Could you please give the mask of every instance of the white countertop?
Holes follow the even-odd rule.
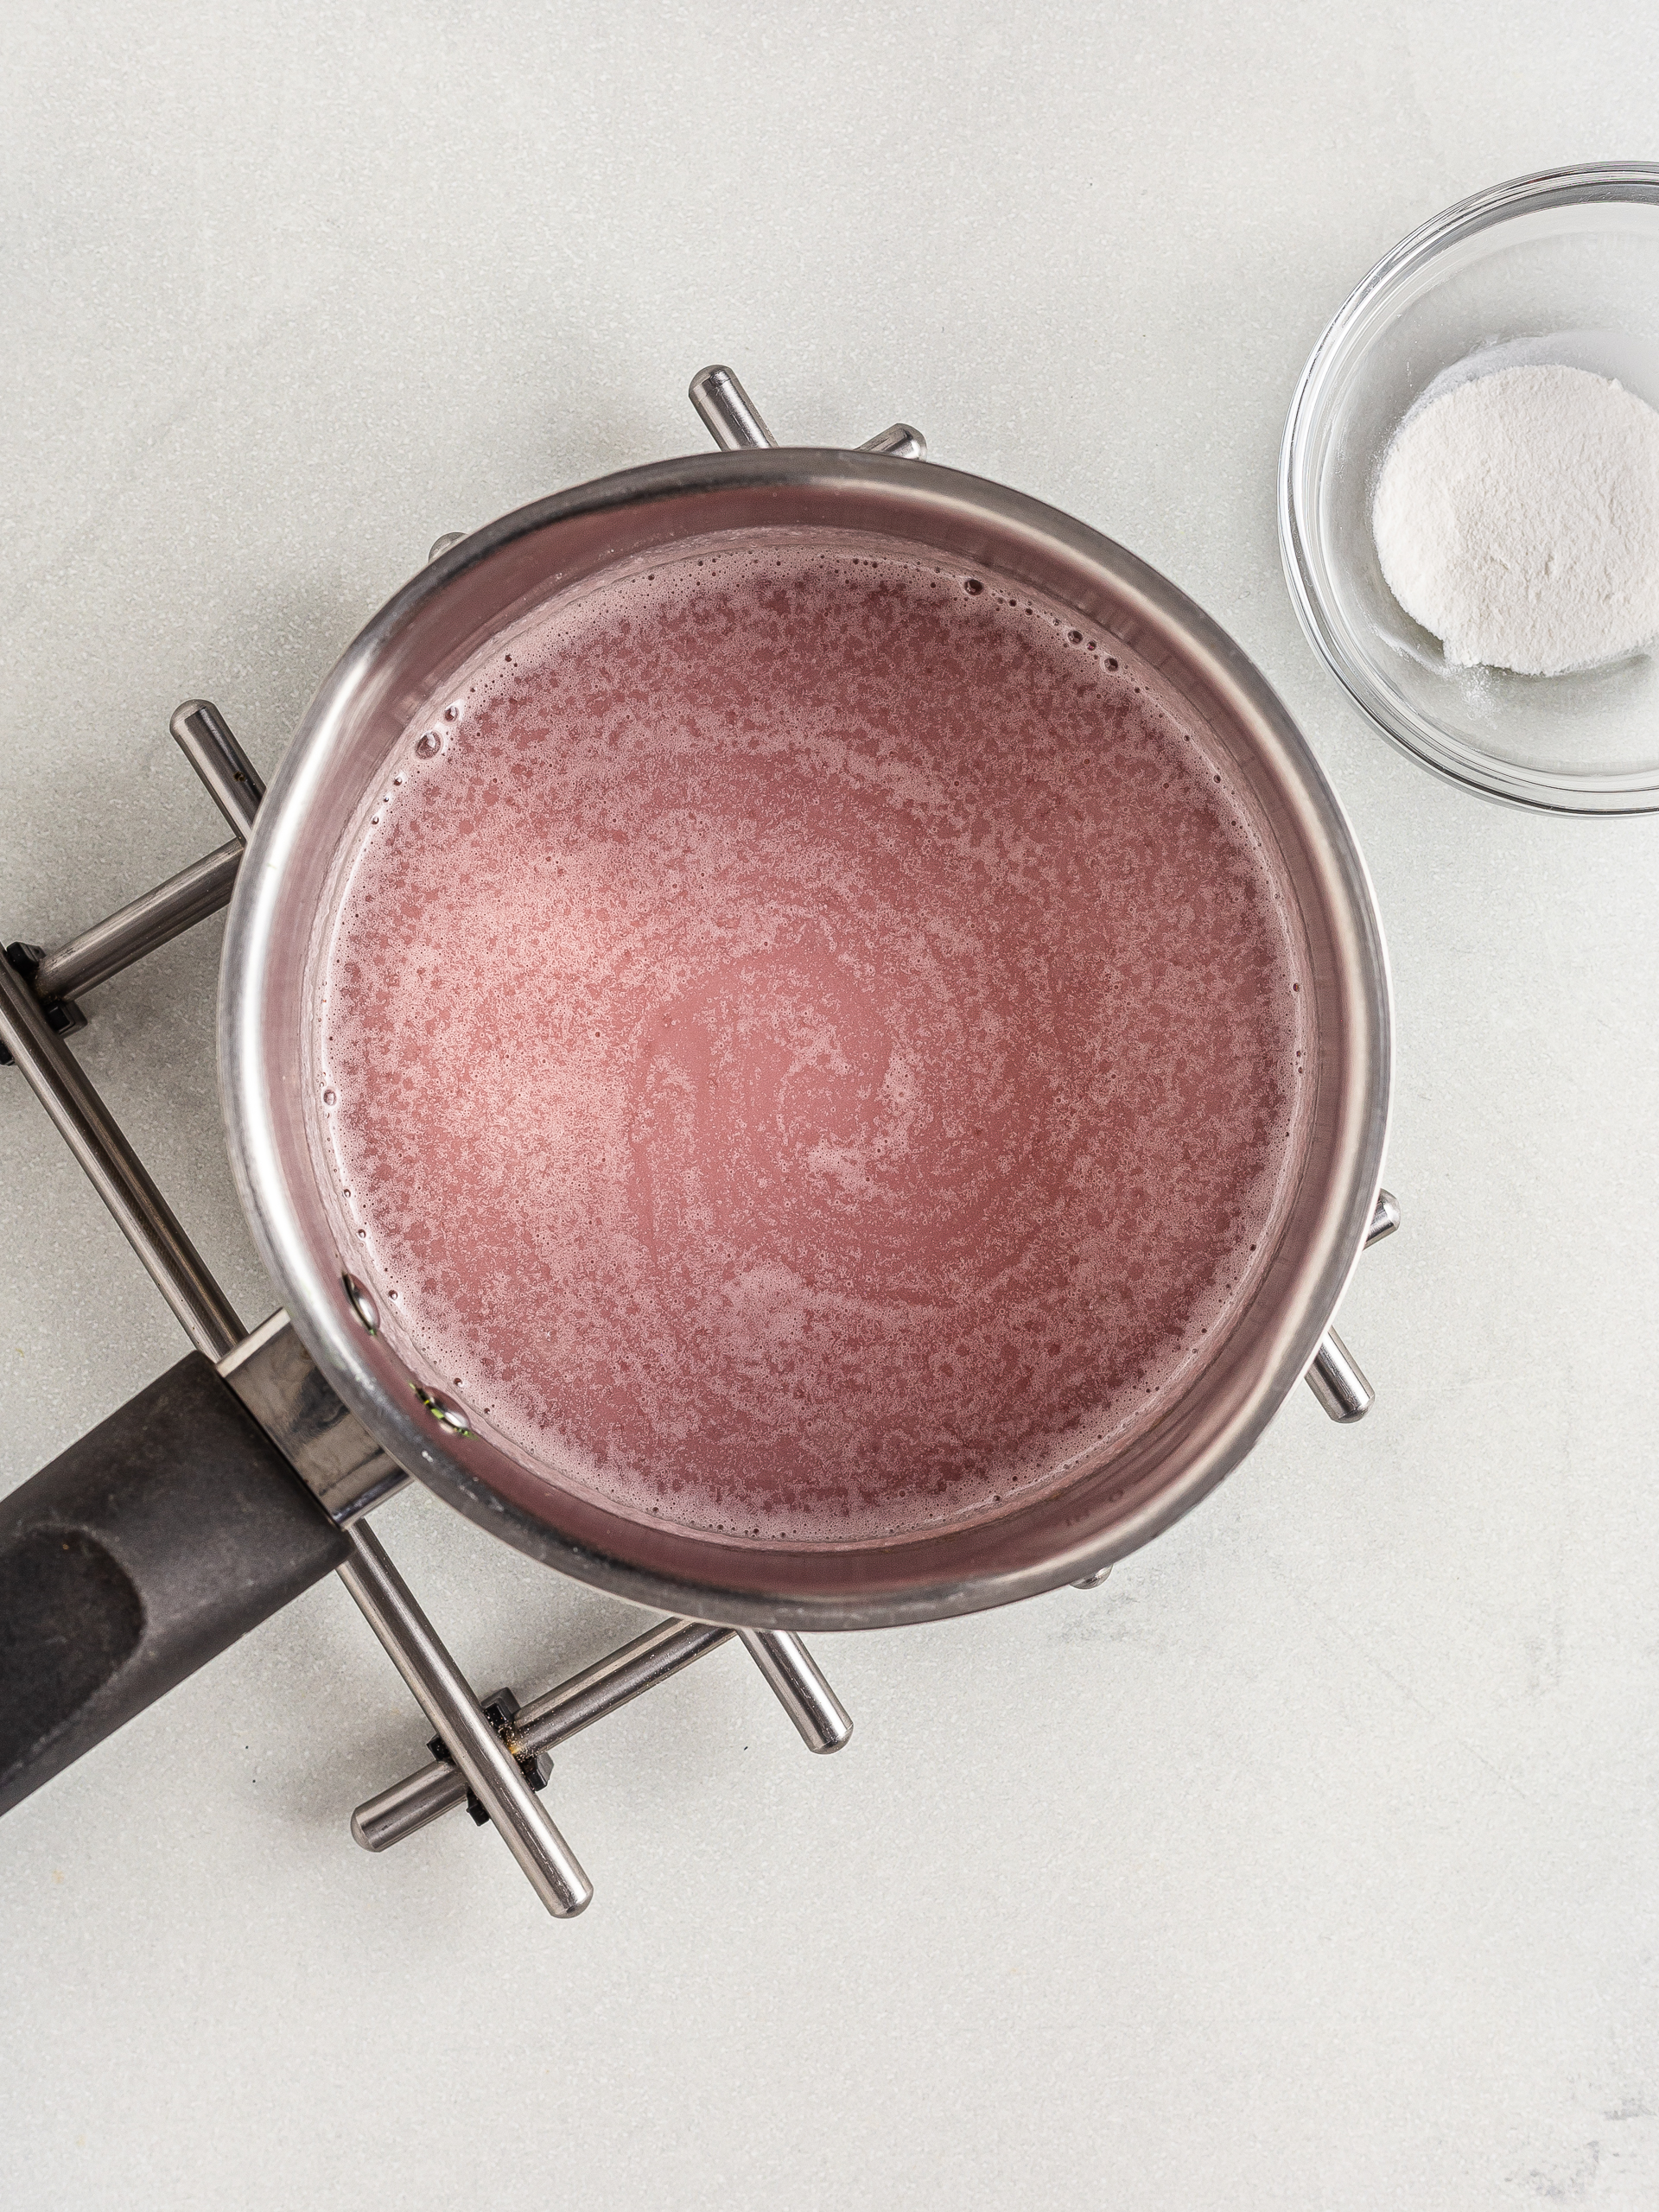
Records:
[[[683,386],[706,360],[732,361],[783,438],[854,442],[903,416],[941,459],[1033,491],[1128,543],[1230,627],[1287,698],[1348,807],[1374,875],[1395,964],[1400,1061],[1389,1171],[1406,1224],[1360,1270],[1341,1324],[1379,1393],[1362,1427],[1338,1432],[1300,1390],[1224,1490],[1109,1583],[974,1619],[817,1645],[858,1726],[843,1756],[809,1759],[741,1655],[723,1651],[559,1754],[556,1811],[599,1891],[582,1921],[549,1923],[494,1838],[454,1819],[380,1859],[350,1841],[350,1808],[418,1758],[428,1730],[339,1585],[325,1583],[5,1819],[0,1834],[0,2198],[10,2212],[409,2208],[1097,2207],[1185,2212],[1659,2202],[1659,1641],[1654,1370],[1659,1312],[1659,822],[1537,821],[1439,785],[1364,726],[1304,645],[1279,571],[1273,470],[1294,379],[1330,311],[1400,234],[1466,192],[1554,162],[1659,153],[1659,17],[1618,0],[1560,5],[811,7],[170,5],[11,10],[5,38],[4,740],[0,740],[0,937],[56,943],[223,838],[166,728],[181,698],[213,697],[266,770],[335,652],[441,533],[610,467],[700,445]],[[3,1486],[27,1476],[182,1351],[161,1301],[16,1075],[0,1075]],[[90,995],[79,1053],[245,1317],[272,1303],[237,1211],[219,1130],[210,1040],[217,921]],[[505,1549],[419,1493],[376,1524],[478,1685],[537,1690],[643,1624]]]

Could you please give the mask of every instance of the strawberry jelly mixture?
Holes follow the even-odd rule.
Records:
[[[1274,874],[1222,771],[1096,637],[988,580],[827,544],[708,553],[555,606],[478,664],[411,727],[349,861],[326,955],[316,1079],[327,1141],[368,1280],[430,1382],[520,1456],[645,1514],[770,1539],[863,1539],[993,1506],[1154,1414],[1246,1290],[1288,1178],[1302,1108],[1306,995]]]

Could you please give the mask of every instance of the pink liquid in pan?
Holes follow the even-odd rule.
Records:
[[[412,726],[347,875],[326,963],[318,1087],[361,1266],[430,1382],[518,1452],[645,1514],[767,1539],[843,1540],[905,1529],[1004,1501],[1154,1414],[1241,1298],[1266,1243],[1300,1125],[1306,998],[1275,879],[1217,765],[1117,665],[1110,644],[985,582],[899,557],[797,547],[715,554],[602,588],[540,619]]]

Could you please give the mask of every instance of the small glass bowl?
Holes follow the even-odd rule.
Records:
[[[1629,813],[1659,809],[1659,658],[1646,651],[1606,666],[1548,677],[1447,664],[1440,641],[1403,613],[1383,579],[1373,541],[1370,509],[1382,461],[1396,427],[1428,385],[1474,355],[1478,370],[1549,362],[1594,370],[1659,408],[1659,164],[1588,164],[1516,179],[1459,203],[1421,226],[1378,264],[1338,312],[1314,350],[1293,401],[1281,458],[1279,512],[1282,554],[1291,596],[1314,647],[1379,729],[1429,767],[1490,797],[1559,813]]]

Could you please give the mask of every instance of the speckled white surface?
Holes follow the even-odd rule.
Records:
[[[740,1656],[724,1652],[560,1756],[557,1808],[600,1891],[581,1923],[546,1923],[494,1840],[457,1820],[381,1860],[350,1843],[351,1805],[404,1769],[427,1732],[340,1587],[323,1586],[18,1810],[0,1828],[0,2199],[10,2212],[143,2208],[818,2207],[1445,2208],[1659,2202],[1659,1631],[1655,1629],[1658,823],[1541,823],[1475,803],[1385,748],[1313,664],[1284,597],[1273,524],[1273,465],[1293,379],[1330,310],[1396,236],[1463,193],[1554,161],[1659,155],[1659,19],[1624,3],[1224,7],[10,7],[4,18],[4,652],[0,938],[67,936],[222,835],[165,733],[179,698],[213,696],[267,766],[333,655],[437,535],[568,480],[698,443],[683,383],[708,359],[733,360],[781,435],[858,439],[899,415],[923,424],[938,456],[1053,499],[1162,566],[1239,636],[1295,709],[1347,803],[1373,869],[1395,961],[1401,1066],[1389,1173],[1407,1226],[1362,1269],[1343,1325],[1380,1389],[1370,1420],[1338,1433],[1300,1392],[1243,1471],[1102,1592],[821,1648],[859,1726],[845,1756],[810,1761]],[[178,1355],[177,1332],[29,1097],[0,1077],[3,1484],[22,1478]],[[245,1315],[267,1305],[219,1140],[209,1040],[216,924],[98,992],[80,1052]],[[639,1617],[551,1579],[417,1495],[383,1515],[385,1537],[479,1681],[533,1688],[633,1630]]]

